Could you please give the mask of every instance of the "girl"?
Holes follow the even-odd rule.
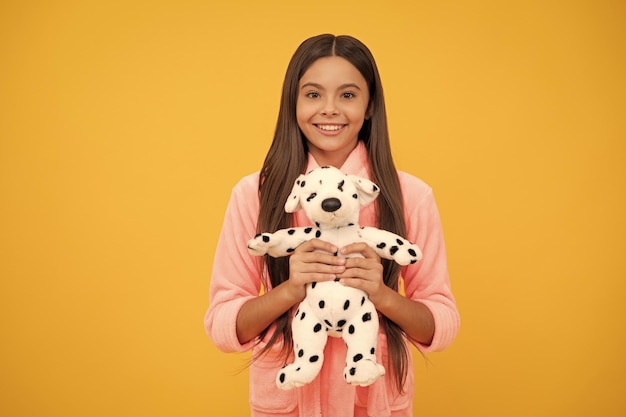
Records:
[[[458,332],[459,316],[450,287],[441,223],[431,188],[415,177],[396,170],[391,156],[382,86],[375,62],[368,48],[356,39],[348,36],[320,35],[304,41],[292,57],[285,76],[276,131],[261,171],[242,179],[233,189],[216,251],[210,287],[210,306],[205,317],[206,331],[217,347],[226,352],[254,351],[250,370],[250,400],[252,416],[295,416],[351,417],[412,416],[413,366],[409,343],[416,345],[421,352],[441,350],[450,344]],[[361,226],[375,226],[404,236],[422,249],[424,258],[416,264],[401,268],[391,261],[382,260],[365,243],[356,243],[340,248],[316,239],[303,243],[288,258],[252,257],[247,253],[247,241],[257,233],[308,224],[304,213],[286,214],[283,206],[298,175],[322,165],[332,165],[347,173],[371,179],[380,186],[381,194],[375,202],[363,208],[359,218]],[[343,284],[365,290],[381,316],[377,356],[386,369],[386,375],[368,387],[354,387],[343,380],[346,350],[341,338],[329,338],[325,349],[323,369],[312,383],[293,390],[283,391],[276,387],[275,378],[281,367],[288,362],[292,347],[290,319],[294,309],[304,297],[306,283],[336,279]],[[329,255],[338,251],[343,255],[361,253],[362,259]],[[404,282],[404,296],[399,291],[401,277]]]

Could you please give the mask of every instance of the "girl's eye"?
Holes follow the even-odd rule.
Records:
[[[321,95],[317,92],[310,92],[306,94],[307,97],[312,98],[319,98],[320,96]]]
[[[346,92],[342,94],[342,97],[348,99],[354,98],[355,96],[355,94],[351,92]]]

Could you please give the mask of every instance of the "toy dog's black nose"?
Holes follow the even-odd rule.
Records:
[[[329,212],[334,212],[338,210],[341,206],[341,201],[337,198],[327,198],[322,201],[321,206],[324,211]]]

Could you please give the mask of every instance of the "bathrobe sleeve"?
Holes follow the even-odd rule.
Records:
[[[460,324],[459,313],[451,290],[442,225],[432,189],[419,179],[408,174],[400,172],[399,176],[404,196],[407,224],[407,238],[418,245],[423,253],[423,259],[415,264],[403,268],[404,287],[407,298],[424,303],[431,311],[435,321],[435,333],[431,345],[425,345],[416,343],[422,352],[440,351],[449,346],[457,335]]]
[[[210,338],[219,349],[225,352],[241,352],[253,348],[255,340],[240,344],[236,334],[236,322],[238,314],[242,306],[246,301],[259,295],[261,284],[258,265],[261,258],[248,254],[247,243],[256,233],[256,227],[259,207],[258,190],[258,173],[243,178],[233,189],[226,211],[222,228],[216,249],[211,277],[209,293],[209,306],[204,319],[205,330]]]

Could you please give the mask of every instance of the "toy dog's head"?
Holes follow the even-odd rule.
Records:
[[[300,176],[296,179],[292,191],[285,204],[285,212],[292,213],[302,208],[310,220],[318,227],[322,229],[336,228],[358,223],[360,207],[367,205],[376,199],[380,191],[377,185],[367,179],[351,175],[347,175],[338,169],[330,166],[318,168]]]

